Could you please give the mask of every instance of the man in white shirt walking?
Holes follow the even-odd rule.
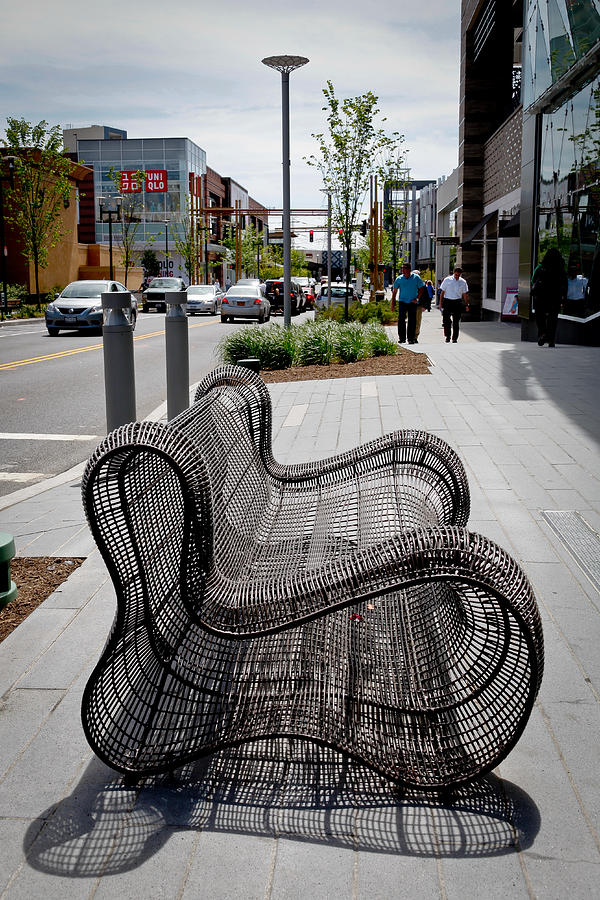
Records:
[[[459,266],[455,266],[453,276],[447,276],[441,284],[440,297],[440,308],[442,312],[444,333],[446,342],[457,342],[459,333],[461,316],[463,307],[468,310],[468,286],[466,280],[462,278],[462,270]]]

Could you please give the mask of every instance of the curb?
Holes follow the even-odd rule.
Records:
[[[44,316],[39,316],[41,317],[36,317],[27,319],[23,318],[19,318],[13,319],[14,318],[6,319],[0,321],[0,328],[14,326],[16,325],[29,324],[40,322],[45,325],[45,320]]]
[[[47,491],[80,478],[84,472],[87,460],[77,464],[70,469],[32,485],[27,486],[4,496],[0,498],[0,511],[36,496]],[[166,418],[167,401],[165,400],[142,420],[155,422]],[[199,382],[189,385],[190,396],[194,394]]]

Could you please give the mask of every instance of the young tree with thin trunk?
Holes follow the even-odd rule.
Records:
[[[384,212],[384,225],[385,233],[389,239],[389,254],[383,260],[391,262],[394,281],[397,277],[400,258],[400,251],[406,226],[407,210],[406,205],[396,205],[390,201]],[[400,152],[395,152],[388,155],[382,163],[382,175],[385,187],[390,191],[400,191],[406,188],[407,182],[406,156]]]
[[[191,207],[189,199],[186,199],[185,213],[179,224],[179,230],[174,230],[174,241],[176,249],[183,259],[189,283],[193,283],[196,266],[198,258],[198,244],[191,216]]]
[[[138,253],[136,249],[136,242],[141,223],[143,208],[143,193],[139,192],[122,193],[120,231],[116,236],[116,243],[121,255],[121,261],[125,271],[124,282],[126,288],[129,270],[135,266]],[[118,194],[122,192],[122,179],[121,172],[111,167],[108,174],[115,187]],[[141,188],[144,184],[145,180],[145,174],[143,170],[136,170],[133,179]]]
[[[377,106],[378,98],[371,92],[341,101],[336,97],[333,82],[329,81],[323,91],[326,103],[322,110],[327,113],[327,132],[311,135],[316,139],[319,149],[318,155],[312,155],[306,159],[307,164],[317,167],[322,175],[325,191],[331,195],[334,225],[342,231],[340,240],[346,253],[346,285],[349,286],[353,235],[358,225],[363,203],[368,189],[370,175],[382,174],[382,156],[398,153],[403,137],[395,132],[388,136],[375,122],[380,112]],[[345,317],[348,317],[348,289],[345,304]]]
[[[71,181],[69,177],[73,165],[65,154],[60,126],[49,127],[44,119],[34,126],[24,120],[8,117],[3,144],[14,157],[14,185],[7,190],[7,208],[6,219],[18,233],[23,245],[23,256],[34,265],[35,289],[38,309],[40,308],[39,269],[47,267],[49,250],[57,245],[68,230],[64,225],[63,212],[69,205],[71,197]]]

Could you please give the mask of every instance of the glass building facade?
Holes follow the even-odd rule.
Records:
[[[120,191],[111,177],[111,172],[166,172],[166,190],[150,191],[144,187],[141,193],[129,195],[135,204],[135,216],[141,223],[136,235],[136,243],[145,244],[149,241],[161,242],[165,234],[165,222],[169,223],[169,232],[171,236],[182,231],[182,221],[189,216],[190,198],[190,176],[199,177],[206,174],[206,152],[187,138],[152,138],[148,139],[103,140],[79,140],[77,146],[79,159],[94,170],[96,237],[97,243],[107,243],[109,238],[109,224],[100,220],[99,198],[115,196]],[[118,229],[120,225],[114,224],[112,230]]]
[[[600,321],[600,68],[600,0],[529,0],[524,9],[522,94],[524,147],[521,186],[522,205],[521,228],[521,293],[527,293],[532,272],[549,248],[559,248],[569,276],[569,292],[561,313],[563,335],[571,340],[595,343]],[[524,239],[523,223],[531,221],[531,239]]]
[[[538,213],[537,262],[550,247],[558,247],[568,268],[569,278],[569,294],[563,313],[584,318],[600,311],[600,78],[597,78],[554,112],[543,116]]]

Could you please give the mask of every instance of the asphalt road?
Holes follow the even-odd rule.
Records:
[[[11,324],[0,328],[0,496],[64,471],[87,458],[106,432],[102,338],[62,331],[58,337],[49,337],[41,319],[33,323]],[[134,335],[137,417],[142,420],[166,400],[164,314],[140,313]],[[221,337],[244,324],[221,324],[219,316],[189,317],[190,383],[198,381],[219,363],[216,348]]]

